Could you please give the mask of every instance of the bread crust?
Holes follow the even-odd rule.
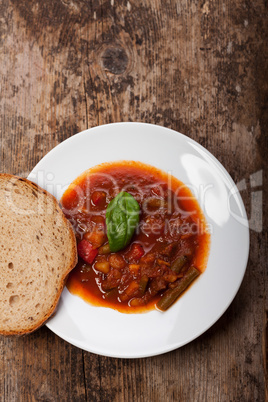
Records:
[[[70,261],[65,270],[64,274],[61,279],[58,287],[58,291],[54,300],[51,307],[44,316],[40,317],[39,321],[25,330],[12,330],[8,331],[0,328],[0,335],[7,336],[20,336],[25,335],[31,333],[35,331],[45,324],[50,317],[55,313],[62,292],[64,288],[70,272],[75,266],[78,260],[77,252],[77,248],[75,235],[71,224],[62,211],[56,198],[51,194],[47,191],[36,184],[25,178],[9,174],[4,173],[0,173],[0,179],[3,179],[7,181],[14,180],[18,180],[27,184],[30,188],[42,193],[53,201],[55,209],[60,215],[62,220],[65,224],[68,229],[71,239]]]

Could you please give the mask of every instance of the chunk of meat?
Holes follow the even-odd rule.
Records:
[[[178,242],[173,242],[169,244],[164,246],[160,253],[162,255],[169,257],[173,256],[176,252],[178,248]]]
[[[108,291],[112,289],[117,287],[119,285],[122,275],[122,273],[116,269],[112,269],[104,280],[102,284],[102,288],[104,291]]]
[[[109,262],[112,267],[119,270],[124,268],[126,264],[126,263],[123,257],[120,255],[116,253],[115,254],[111,254],[109,258]]]
[[[157,295],[156,294],[160,291],[166,289],[167,284],[166,280],[162,277],[158,277],[153,279],[152,280],[149,286],[149,292],[151,296]]]
[[[147,254],[141,258],[140,262],[144,265],[151,265],[153,264],[156,257],[155,254],[151,253],[149,253]]]

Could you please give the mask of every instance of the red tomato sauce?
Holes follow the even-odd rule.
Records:
[[[176,178],[154,167],[133,161],[123,161],[102,164],[90,169],[77,178],[68,188],[61,199],[63,211],[72,224],[75,232],[78,245],[79,262],[70,275],[67,284],[68,291],[79,296],[91,304],[113,308],[122,312],[141,312],[154,308],[156,302],[170,289],[174,289],[183,278],[190,267],[195,267],[200,274],[205,270],[208,257],[210,238],[204,216],[197,201],[188,188]],[[130,243],[123,249],[115,253],[110,252],[106,230],[105,217],[108,204],[121,191],[129,192],[137,201],[141,211],[139,223]],[[174,271],[175,263],[182,258],[184,265],[178,272]]]

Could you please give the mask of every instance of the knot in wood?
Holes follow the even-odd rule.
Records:
[[[124,73],[127,67],[128,63],[128,57],[126,51],[121,47],[110,47],[106,49],[105,49],[101,56],[102,62],[104,69],[109,71],[110,73],[119,75]]]

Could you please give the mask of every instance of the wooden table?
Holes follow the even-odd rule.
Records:
[[[210,150],[227,169],[236,183],[240,183],[251,226],[251,245],[248,267],[241,288],[230,307],[214,326],[193,342],[175,351],[156,357],[133,360],[108,358],[84,352],[68,344],[44,327],[31,335],[20,338],[0,338],[0,401],[244,401],[264,401],[267,376],[267,335],[266,331],[267,315],[267,234],[263,219],[264,206],[259,196],[266,191],[264,171],[267,167],[267,113],[265,116],[265,98],[267,94],[267,72],[265,68],[267,24],[264,0],[246,1],[150,0],[2,0],[0,7],[1,79],[1,110],[0,159],[1,171],[26,176],[40,159],[57,144],[81,130],[101,124],[122,121],[141,121],[166,126],[186,134]]]

